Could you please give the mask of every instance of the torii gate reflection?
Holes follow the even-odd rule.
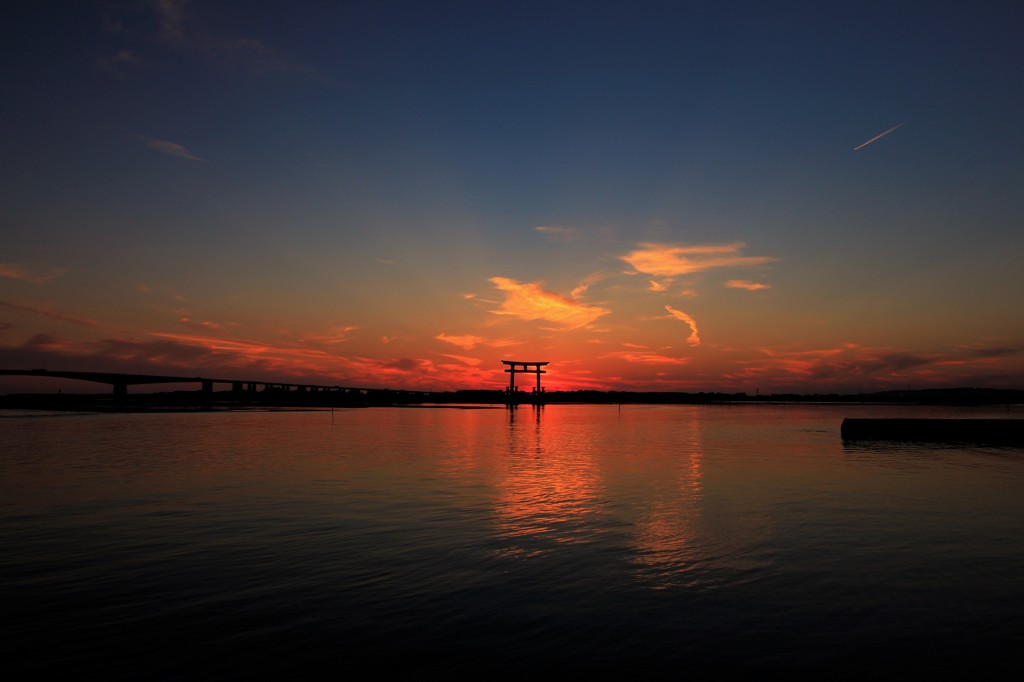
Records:
[[[541,368],[549,362],[529,362],[504,360],[502,363],[510,367],[504,371],[510,374],[510,382],[506,394],[506,405],[517,405],[520,401],[515,384],[515,377],[517,373],[536,373],[536,385],[528,400],[537,404],[543,404],[544,390],[541,385],[541,374],[547,372]]]

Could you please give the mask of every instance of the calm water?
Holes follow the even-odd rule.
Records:
[[[1024,667],[1024,448],[899,444],[843,445],[838,432],[844,416],[1024,416],[1003,410],[952,411],[856,406],[553,406],[538,410],[407,408],[190,414],[54,415],[0,414],[0,568],[5,668],[25,676],[54,670],[104,674],[107,679],[210,679],[406,672],[474,676],[530,672],[672,673],[703,672],[974,672]]]

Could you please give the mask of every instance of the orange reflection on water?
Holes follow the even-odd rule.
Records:
[[[636,559],[641,573],[656,587],[665,587],[678,583],[680,577],[693,567],[707,544],[700,539],[702,533],[701,522],[700,451],[690,453],[689,474],[685,468],[678,471],[679,475],[673,480],[668,480],[656,491],[646,515],[636,523]],[[691,477],[695,469],[697,478]]]
[[[619,493],[628,503],[625,507],[633,512],[627,520],[631,531],[632,560],[641,581],[658,589],[686,581],[685,574],[693,568],[707,549],[706,530],[702,527],[704,487],[703,413],[700,409],[662,410],[631,409],[622,413],[620,429],[629,433],[627,440],[632,446],[623,455],[622,470],[612,475],[630,485]]]
[[[559,544],[587,542],[596,525],[590,521],[598,512],[600,482],[585,432],[577,433],[551,423],[562,418],[563,412],[533,407],[517,407],[508,410],[508,456],[497,478],[494,504],[498,535],[510,544],[500,553],[508,555],[534,556],[553,551]]]

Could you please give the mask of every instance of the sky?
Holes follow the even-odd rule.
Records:
[[[5,8],[0,111],[0,368],[123,372],[431,390],[500,388],[508,383],[501,360],[548,361],[547,390],[686,391],[845,393],[942,387],[1024,388],[1024,86],[1024,4],[1008,2],[530,2],[43,0]],[[41,391],[57,380],[31,379]]]

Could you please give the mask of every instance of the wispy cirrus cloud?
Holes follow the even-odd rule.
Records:
[[[466,365],[473,366],[478,366],[482,364],[481,360],[477,358],[466,356],[454,354],[441,354],[444,356],[458,361]]]
[[[0,308],[30,313],[69,323],[85,326],[94,326],[98,325],[98,321],[68,313],[63,311],[45,306],[29,305],[20,304],[4,301],[0,301]]]
[[[226,36],[209,32],[200,25],[194,14],[189,12],[185,0],[156,0],[155,7],[159,28],[159,40],[165,45],[180,51],[194,55],[219,68],[243,69],[251,73],[263,75],[288,75],[329,87],[337,87],[337,83],[321,74],[317,69],[302,63],[291,56],[256,39],[245,36]]]
[[[150,332],[150,336],[202,347],[212,351],[230,351],[251,354],[260,354],[277,351],[285,351],[288,355],[315,356],[324,356],[324,351],[297,348],[282,348],[266,343],[242,339],[235,339],[216,336],[201,336],[193,334],[183,334],[168,332]]]
[[[180,144],[170,141],[153,138],[140,134],[136,134],[136,137],[142,141],[149,148],[164,154],[193,161],[208,163],[206,159],[199,156]]]
[[[143,283],[136,284],[136,290],[148,294],[160,294],[168,296],[177,302],[184,302],[186,297],[174,290],[168,287],[153,287]]]
[[[226,332],[236,325],[233,323],[219,323],[208,321],[195,320],[183,316],[177,321],[184,326],[195,331],[216,332]]]
[[[520,345],[524,342],[514,339],[492,339],[487,342],[487,346],[498,348],[507,347],[515,345]]]
[[[331,346],[343,343],[349,340],[352,332],[359,328],[352,325],[334,325],[322,332],[310,332],[303,335],[300,341],[305,343],[309,342]]]
[[[690,345],[695,346],[700,345],[699,331],[696,322],[693,317],[682,311],[675,309],[669,305],[664,305],[665,309],[674,317],[687,324],[691,331],[687,341]]]
[[[553,292],[543,289],[540,283],[521,283],[512,279],[501,277],[492,277],[489,281],[505,294],[505,299],[501,303],[499,309],[490,311],[494,314],[512,316],[525,321],[544,320],[557,324],[561,330],[566,331],[581,328],[612,311],[596,306],[591,306]]]
[[[669,356],[651,352],[622,351],[618,351],[601,356],[605,358],[615,358],[632,363],[643,364],[676,364],[674,365],[686,364],[690,359]]]
[[[591,286],[611,276],[611,273],[603,271],[599,271],[585,277],[578,286],[573,289],[570,295],[573,299],[577,299],[586,293]]]
[[[30,268],[16,264],[8,263],[0,263],[0,277],[33,283],[34,284],[43,284],[48,283],[59,277],[68,271],[61,268],[51,268],[43,270]]]
[[[669,244],[641,243],[638,248],[619,258],[639,272],[656,277],[675,277],[717,268],[759,265],[775,261],[772,257],[739,255],[746,244],[738,242],[729,244],[693,246],[682,246]]]
[[[754,282],[746,280],[728,280],[724,285],[730,288],[744,289],[750,291],[757,291],[771,288],[771,285],[763,283]]]
[[[551,241],[562,242],[572,241],[576,239],[581,235],[581,231],[577,228],[568,226],[537,226],[532,229]]]

